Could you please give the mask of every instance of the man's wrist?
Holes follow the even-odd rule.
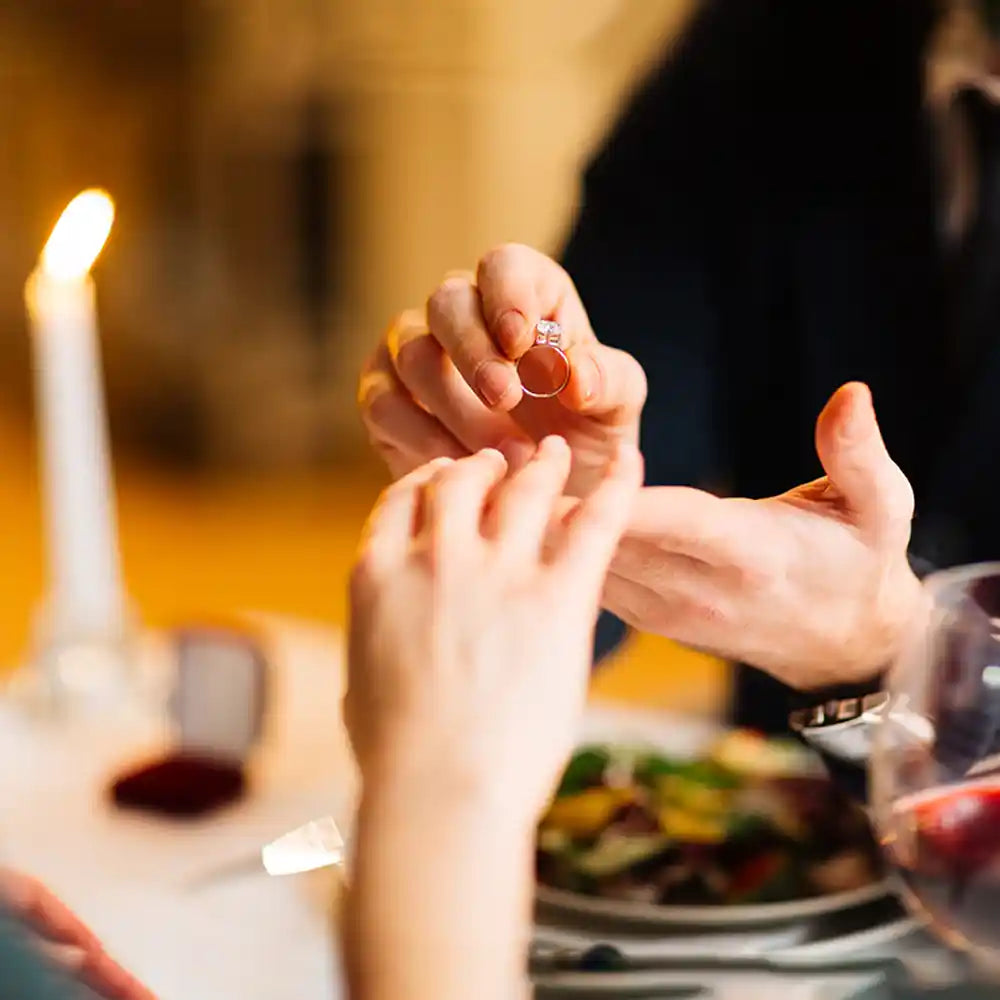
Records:
[[[901,567],[886,586],[882,603],[882,613],[873,620],[873,628],[865,634],[862,646],[856,647],[849,661],[832,673],[830,682],[819,687],[838,687],[843,684],[867,692],[878,689],[880,679],[896,660],[912,630],[919,621],[924,604],[923,589],[919,579],[908,564]]]
[[[878,671],[863,681],[798,694],[793,700],[793,710],[789,718],[790,727],[821,753],[828,764],[834,761],[863,766],[870,754],[873,727],[880,725],[882,715],[887,706],[886,679],[914,636],[922,634],[931,606],[927,592],[913,570],[914,561],[911,557],[907,599],[902,604],[903,612],[895,629],[895,638],[890,654],[884,658]]]

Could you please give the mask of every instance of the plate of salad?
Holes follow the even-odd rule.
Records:
[[[879,899],[889,891],[885,869],[864,810],[831,782],[818,760],[798,743],[738,730],[718,734],[694,755],[667,752],[656,745],[590,741],[580,746],[569,762],[557,792],[539,826],[536,857],[539,902],[564,911],[628,922],[693,927],[776,923],[819,916]]]

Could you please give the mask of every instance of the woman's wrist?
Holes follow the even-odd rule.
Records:
[[[476,769],[452,763],[436,765],[413,760],[395,767],[391,758],[365,770],[359,809],[359,824],[391,828],[398,823],[407,822],[431,833],[436,828],[447,826],[449,830],[463,829],[480,838],[494,839],[501,836],[505,844],[532,845],[538,816],[526,797],[507,787],[501,788]]]
[[[506,835],[522,839],[533,837],[541,806],[538,800],[536,775],[517,776],[499,751],[485,747],[472,729],[463,737],[442,738],[432,720],[424,719],[415,724],[397,726],[359,758],[362,780],[361,809],[369,814],[418,808],[438,814],[448,814],[456,824],[474,824],[477,817],[489,817],[493,826],[502,827]]]
[[[415,1000],[465,1000],[472,985],[479,1000],[506,1000],[523,992],[533,897],[534,820],[518,809],[505,809],[497,797],[468,789],[460,795],[453,784],[369,774],[359,807],[355,855],[345,931],[352,995],[364,1000],[405,997]],[[384,962],[387,949],[394,957],[391,963]]]

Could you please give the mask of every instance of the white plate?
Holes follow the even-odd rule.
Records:
[[[783,923],[823,916],[871,902],[888,895],[893,889],[888,879],[849,891],[769,904],[678,906],[606,899],[540,886],[535,890],[538,902],[564,913],[632,924],[667,927],[740,927]],[[704,751],[726,730],[714,723],[629,707],[597,704],[589,706],[581,728],[581,743],[589,742],[655,746],[668,754],[680,757],[693,757]]]
[[[678,928],[715,927],[738,927],[784,923],[823,916],[872,902],[891,893],[890,883],[886,880],[849,891],[777,903],[736,905],[705,905],[697,906],[663,905],[592,897],[542,886],[536,888],[537,901],[567,914],[600,918],[614,922]]]
[[[807,997],[818,1000],[821,984],[837,988],[821,995],[832,1000],[842,1000],[873,979],[872,973],[861,971],[866,964],[906,954],[905,939],[940,969],[945,949],[919,937],[920,921],[904,918],[874,928],[830,939],[776,949],[752,950],[727,949],[724,956],[715,951],[716,962],[701,969],[633,969],[621,972],[563,972],[541,973],[533,978],[540,997],[555,993],[623,997],[634,995],[648,997],[657,991],[685,985],[699,985],[709,990],[704,1000],[739,1000],[775,995],[778,991],[782,997]],[[739,964],[748,958],[762,960],[760,969],[727,967],[727,959]],[[684,958],[698,961],[700,953],[691,953]],[[696,935],[693,940],[700,943],[702,939]]]

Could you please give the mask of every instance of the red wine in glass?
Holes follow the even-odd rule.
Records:
[[[1000,773],[931,789],[900,799],[893,804],[890,822],[883,831],[883,845],[915,901],[943,936],[975,948],[1000,949]]]

